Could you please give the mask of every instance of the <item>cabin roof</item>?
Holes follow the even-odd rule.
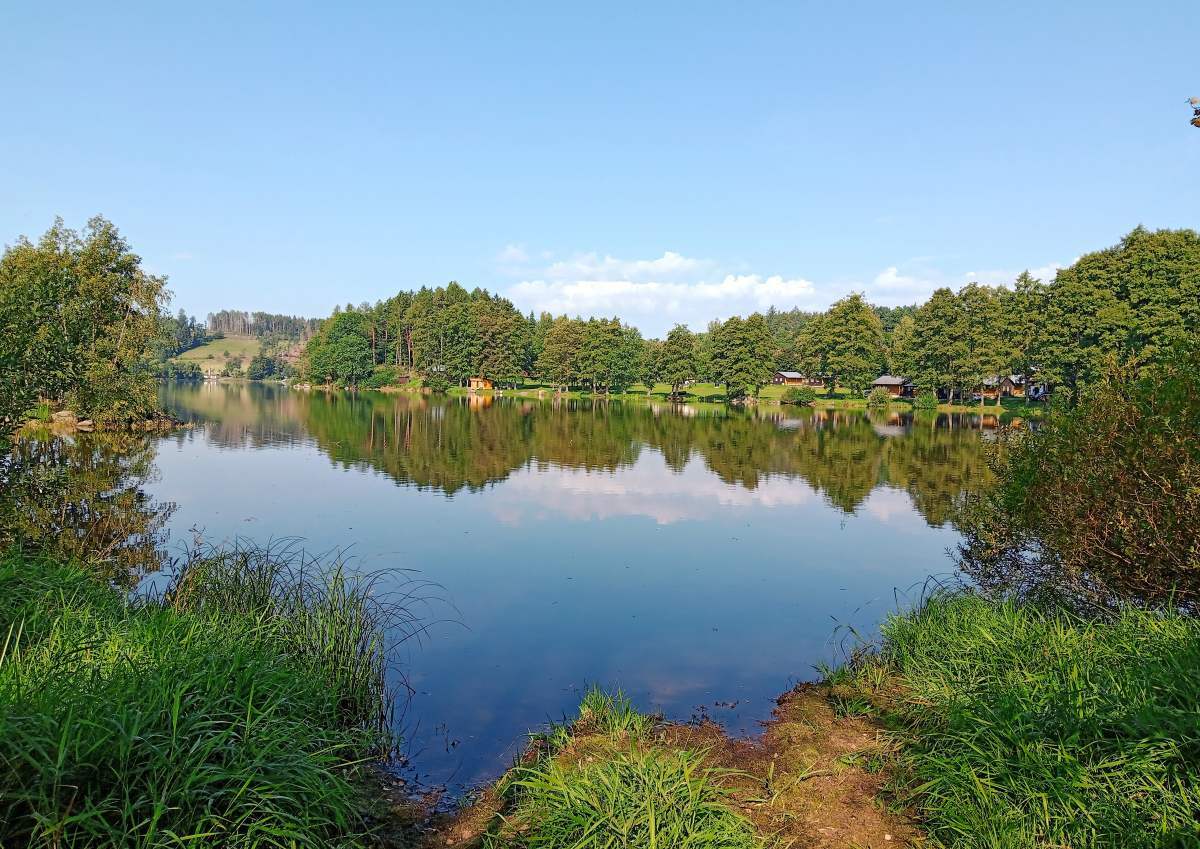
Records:
[[[799,372],[793,371],[779,371],[775,373],[782,377],[790,379],[801,379],[805,376]]]
[[[902,386],[911,382],[908,379],[903,377],[885,374],[877,378],[872,385],[876,386],[897,385]]]
[[[1015,385],[1019,385],[1024,383],[1024,377],[1019,375],[1010,374],[1008,375],[995,375],[983,379],[982,384],[985,386],[994,386],[1002,382],[1007,379]]]

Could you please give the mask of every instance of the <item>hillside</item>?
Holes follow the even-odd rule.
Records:
[[[252,336],[228,335],[186,351],[174,358],[178,362],[197,362],[206,374],[218,375],[229,360],[240,356],[245,364],[259,351],[261,340]]]

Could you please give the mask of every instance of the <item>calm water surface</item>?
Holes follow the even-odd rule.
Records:
[[[878,417],[770,408],[754,411],[630,402],[555,402],[499,398],[432,399],[409,395],[307,393],[271,385],[207,384],[165,386],[167,407],[198,427],[157,440],[154,473],[143,486],[155,500],[177,505],[166,523],[175,546],[201,533],[207,541],[295,536],[316,552],[349,546],[362,568],[413,568],[443,589],[424,614],[433,624],[421,643],[406,642],[400,659],[414,693],[403,720],[417,780],[454,788],[496,776],[520,749],[525,732],[574,709],[582,689],[592,682],[623,688],[639,706],[682,719],[704,712],[736,732],[752,733],[790,683],[815,677],[814,664],[839,658],[838,624],[870,635],[901,593],[952,569],[947,553],[958,537],[949,523],[955,501],[986,474],[978,419]]]

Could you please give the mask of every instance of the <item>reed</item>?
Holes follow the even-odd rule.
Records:
[[[844,706],[873,712],[892,728],[900,746],[898,791],[903,801],[915,806],[936,844],[955,847],[1163,847],[1200,845],[1200,673],[1200,620],[1175,613],[1126,608],[1104,619],[1085,618],[1068,611],[985,599],[971,592],[937,592],[916,611],[892,617],[884,626],[882,651],[831,677],[834,693]]]
[[[358,845],[368,834],[357,776],[364,762],[386,756],[394,743],[389,733],[392,699],[387,683],[387,629],[403,616],[372,595],[372,579],[355,577],[338,563],[328,570],[292,550],[239,547],[192,558],[163,593],[130,601],[81,568],[50,560],[32,561],[13,552],[0,556],[0,845],[59,847],[219,845],[241,847]]]

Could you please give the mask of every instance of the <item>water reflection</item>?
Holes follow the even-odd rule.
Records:
[[[814,663],[838,659],[830,637],[839,622],[869,636],[896,602],[895,590],[921,586],[929,574],[949,572],[955,510],[963,495],[987,480],[985,422],[976,416],[922,416],[768,407],[746,409],[640,401],[604,402],[304,392],[273,385],[228,383],[164,386],[166,404],[198,427],[166,436],[157,446],[159,476],[144,487],[154,499],[179,505],[167,524],[178,539],[198,527],[213,544],[239,536],[303,538],[314,552],[349,546],[362,567],[409,567],[443,587],[461,625],[434,627],[419,650],[406,644],[401,662],[415,691],[405,728],[418,771],[432,783],[466,784],[493,777],[511,761],[527,731],[572,709],[587,683],[623,686],[639,706],[685,719],[703,705],[734,732],[752,732],[770,713],[773,697],[795,680],[814,677]]]
[[[920,514],[935,527],[950,522],[960,495],[987,480],[985,449],[977,431],[998,424],[987,416],[887,414],[765,407],[743,411],[715,405],[670,405],[651,402],[566,400],[545,402],[508,398],[477,397],[453,398],[371,393],[312,393],[239,383],[170,386],[166,398],[175,414],[206,424],[205,439],[224,448],[260,447],[312,440],[335,465],[375,470],[403,485],[453,496],[461,491],[476,492],[532,468],[540,477],[540,491],[567,490],[586,498],[648,499],[657,505],[644,511],[657,518],[677,512],[678,500],[696,497],[692,482],[686,486],[648,474],[655,481],[624,478],[619,489],[570,472],[611,472],[634,469],[646,449],[659,453],[672,473],[681,473],[696,460],[717,480],[776,501],[796,498],[767,492],[770,481],[802,481],[829,504],[847,513],[857,512],[875,489],[889,487],[907,490]],[[663,499],[674,504],[664,511]],[[636,509],[628,502],[620,510]]]
[[[146,492],[146,486],[155,479],[155,438],[144,434],[97,433],[58,438],[46,433],[21,436],[0,461],[0,549],[14,544],[30,552],[44,552],[67,560],[88,559],[111,582],[129,589],[143,576],[160,568],[167,541],[166,525],[175,505],[155,501]]]

